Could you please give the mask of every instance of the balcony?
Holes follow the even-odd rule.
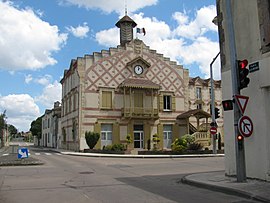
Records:
[[[159,118],[158,109],[148,108],[132,107],[134,108],[122,108],[122,116],[125,118],[149,119],[157,119]]]

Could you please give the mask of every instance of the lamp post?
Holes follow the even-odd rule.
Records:
[[[211,114],[212,119],[212,123],[214,124],[216,123],[215,118],[215,99],[213,80],[213,75],[212,66],[215,61],[219,55],[221,53],[219,52],[215,57],[210,64],[210,74],[211,90],[211,108],[212,116]],[[213,154],[217,154],[216,145],[216,134],[213,134],[212,137],[213,150]]]

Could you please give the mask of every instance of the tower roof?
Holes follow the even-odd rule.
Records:
[[[116,24],[117,27],[120,28],[120,24],[124,22],[128,22],[132,23],[132,27],[135,27],[137,25],[129,16],[125,15],[124,17],[119,20]]]

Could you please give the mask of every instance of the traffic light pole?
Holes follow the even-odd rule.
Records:
[[[212,116],[211,114],[212,119],[212,123],[216,123],[215,118],[215,99],[213,80],[213,73],[212,66],[215,61],[219,55],[221,53],[219,52],[210,64],[210,73],[211,89],[211,108]],[[212,136],[213,152],[213,154],[217,154],[216,143],[216,134],[215,134],[213,135]]]
[[[231,0],[227,0],[226,3],[226,12],[227,18],[226,16],[228,30],[228,34],[229,50],[231,68],[232,88],[233,95],[239,95],[240,91],[238,87],[238,81],[237,74],[238,76],[237,67],[237,57],[235,44],[235,40],[234,29],[231,10]],[[241,147],[238,143],[237,137],[239,133],[238,125],[238,121],[240,118],[240,111],[238,106],[235,101],[234,106],[234,126],[235,140],[236,162],[236,170],[237,182],[245,182],[246,180],[246,175],[245,158],[244,141],[243,139]]]

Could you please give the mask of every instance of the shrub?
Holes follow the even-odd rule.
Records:
[[[188,150],[202,150],[203,146],[201,143],[192,143],[188,145]]]
[[[185,140],[186,140],[187,144],[188,145],[193,144],[195,141],[195,136],[188,134],[185,135],[181,137],[181,138]]]
[[[114,144],[112,145],[107,145],[103,147],[103,150],[108,151],[124,151],[125,150],[125,146],[122,144]]]
[[[185,151],[187,147],[187,141],[185,139],[181,138],[178,139],[178,138],[172,143],[171,148],[172,146],[172,151],[181,152]]]
[[[99,133],[91,132],[85,132],[85,136],[86,142],[90,149],[93,149],[97,143],[100,137],[100,134]]]

